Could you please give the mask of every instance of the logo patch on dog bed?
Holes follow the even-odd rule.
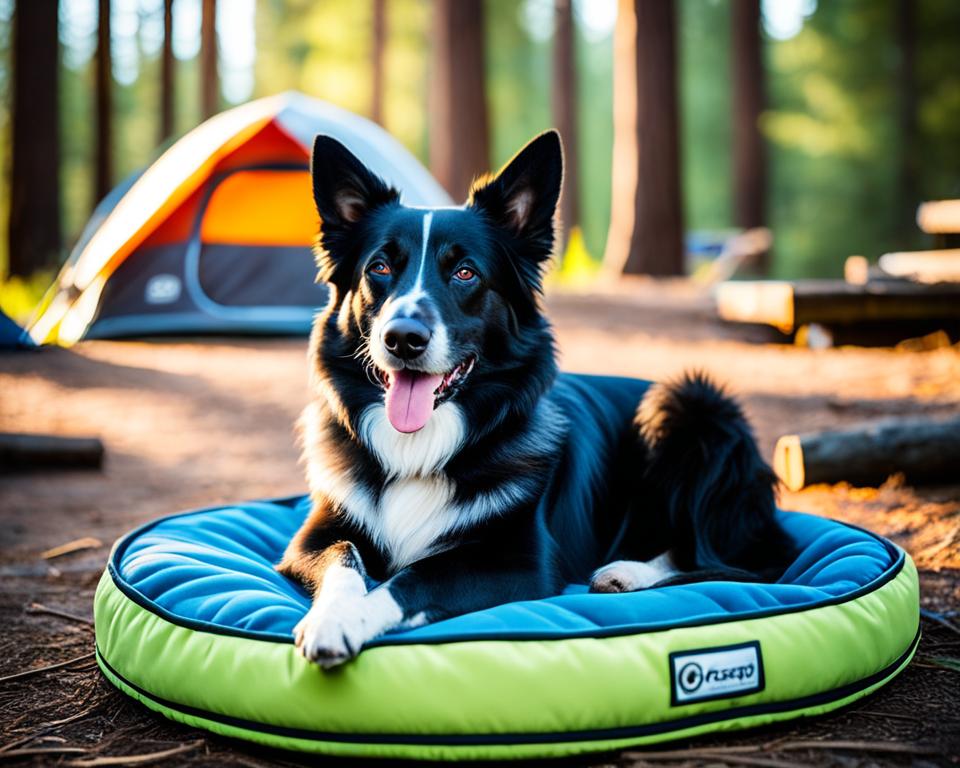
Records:
[[[764,690],[764,682],[762,658],[759,642],[754,641],[742,644],[670,653],[671,685],[671,706],[677,706],[694,702],[735,697]]]
[[[152,276],[146,284],[144,299],[148,304],[167,304],[176,302],[180,296],[182,287],[181,280],[175,275],[163,273]]]

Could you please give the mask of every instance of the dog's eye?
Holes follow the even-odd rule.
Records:
[[[461,267],[454,273],[454,277],[460,281],[467,282],[473,279],[476,275],[475,271],[468,267]]]
[[[368,267],[368,272],[378,275],[389,275],[392,271],[389,265],[383,261],[377,260]]]

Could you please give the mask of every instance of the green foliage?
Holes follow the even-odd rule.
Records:
[[[589,40],[580,29],[576,40],[579,134],[580,222],[587,251],[597,259],[602,259],[606,242],[611,204],[613,133],[613,43],[612,34],[598,40]]]
[[[923,246],[927,241],[916,229],[913,213],[920,201],[960,195],[960,58],[957,53],[960,5],[929,0],[914,3],[917,18],[915,82],[911,90],[917,102],[918,135],[915,144],[908,144],[899,115],[902,108],[900,30],[894,1],[848,0],[842,3],[823,2],[798,35],[788,41],[767,43],[771,109],[763,118],[763,129],[772,147],[770,209],[775,238],[775,272],[780,276],[840,276],[845,256],[860,253],[873,259],[890,250]],[[917,172],[915,193],[910,197],[902,176],[906,164],[913,164]]]
[[[679,5],[679,46],[682,165],[685,227],[689,230],[718,230],[732,226],[731,196],[730,192],[732,173],[730,150],[732,138],[732,102],[730,84],[730,16],[728,0],[683,0]]]
[[[83,227],[95,203],[93,169],[95,160],[94,155],[95,122],[94,107],[94,68],[91,59],[75,69],[65,65],[61,69],[60,107],[61,113],[60,129],[61,151],[61,197],[63,232],[67,247],[74,241]],[[71,115],[71,120],[62,118]]]
[[[267,96],[292,88],[369,117],[372,110],[372,66],[371,3],[307,2],[303,0],[260,0],[257,6],[257,58],[255,76],[255,96]],[[387,4],[387,43],[385,55],[385,73],[384,126],[424,162],[428,159],[426,110],[429,52],[430,0],[391,0]]]
[[[938,0],[917,0],[917,116],[921,138],[916,148],[921,187],[920,192],[923,199],[950,198],[960,197],[960,54],[960,2],[945,3]]]
[[[429,163],[428,125],[426,105],[428,101],[428,76],[430,48],[431,9],[428,0],[388,0],[388,41],[386,47],[384,113],[385,127],[425,163]]]
[[[551,72],[552,38],[542,32],[535,36],[531,32],[532,21],[522,19],[529,6],[535,4],[549,27],[550,2],[503,0],[486,0],[486,54],[487,94],[491,124],[491,167],[498,168],[533,136],[553,126],[551,99]],[[609,223],[613,129],[612,106],[612,35],[595,42],[586,38],[580,25],[575,41],[578,99],[579,161],[581,226],[587,247],[598,258],[602,257]]]
[[[520,14],[523,6],[513,0],[487,0],[485,7],[487,97],[491,127],[491,166],[499,168],[531,137],[552,126],[550,94],[550,41],[534,41],[521,25]]]
[[[768,45],[771,110],[763,116],[762,127],[772,145],[770,217],[775,236],[775,273],[790,277],[805,275],[840,276],[845,256],[856,253],[875,257],[890,247],[896,236],[894,208],[897,199],[896,96],[897,57],[893,39],[893,4],[859,0],[840,3],[823,3],[796,38]]]

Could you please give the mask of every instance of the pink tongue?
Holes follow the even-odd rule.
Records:
[[[394,428],[400,432],[409,433],[418,431],[426,424],[434,409],[434,392],[440,385],[443,379],[442,375],[434,375],[406,370],[391,371],[392,381],[386,393],[385,403],[387,416]]]

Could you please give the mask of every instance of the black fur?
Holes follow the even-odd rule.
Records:
[[[751,430],[738,404],[700,372],[686,376],[676,383],[652,386],[639,407],[635,422],[646,454],[643,502],[655,510],[675,563],[685,575],[672,581],[693,580],[696,576],[744,579],[775,579],[792,557],[792,545],[774,519],[776,477],[761,457]],[[638,515],[635,525],[644,526],[643,515]]]
[[[774,578],[791,560],[791,545],[774,520],[773,480],[737,404],[700,374],[664,386],[623,378],[557,375],[553,334],[538,305],[543,271],[554,245],[554,216],[562,175],[561,146],[555,131],[532,140],[497,176],[477,181],[465,208],[427,211],[402,207],[398,195],[335,140],[318,136],[313,152],[314,197],[322,220],[318,257],[321,278],[331,283],[332,301],[317,319],[311,341],[314,400],[304,417],[304,455],[310,474],[314,511],[290,546],[279,569],[319,594],[329,562],[353,569],[399,604],[403,618],[377,632],[415,620],[432,621],[512,600],[556,595],[567,582],[587,582],[595,569],[614,559],[648,560],[670,549],[685,578]],[[414,451],[415,437],[397,441],[382,420],[374,431],[370,414],[383,414],[384,386],[400,376],[450,375],[437,392],[430,424],[462,425],[462,436],[435,467],[406,474],[397,469],[407,458],[378,454],[377,445],[391,443],[399,453]],[[449,495],[437,514],[438,535],[413,558],[397,562],[406,528],[384,535],[385,515],[409,515],[411,526],[421,524],[421,509],[385,508],[398,488],[416,491],[425,482]],[[381,346],[375,330],[401,308],[430,331],[442,366],[429,357],[399,361]],[[339,663],[357,651],[309,650],[303,652],[317,661]],[[346,627],[344,648],[358,644]]]

